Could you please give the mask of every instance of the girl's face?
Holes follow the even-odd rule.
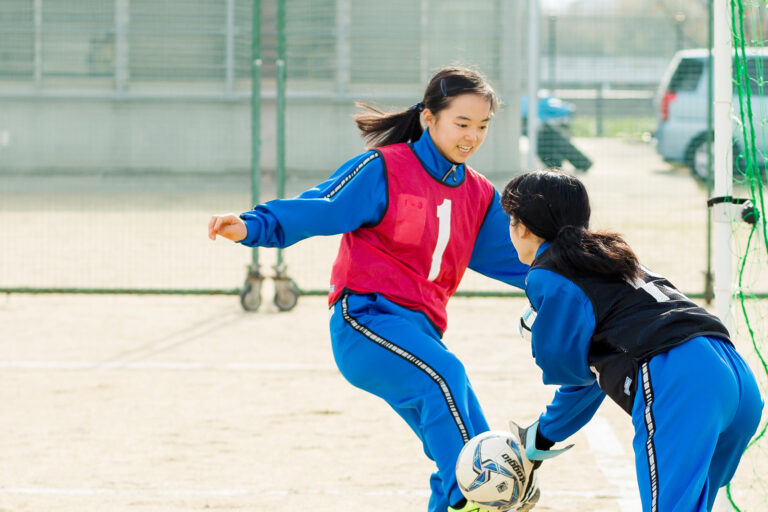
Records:
[[[423,118],[430,133],[432,140],[440,154],[453,163],[464,163],[479,147],[484,142],[491,116],[491,103],[483,96],[471,93],[465,93],[454,97],[447,108],[443,109],[436,116],[428,109],[424,109]]]
[[[514,247],[517,251],[519,260],[524,264],[531,265],[534,260],[539,247],[545,240],[531,232],[521,221],[512,218],[509,227],[510,238]]]

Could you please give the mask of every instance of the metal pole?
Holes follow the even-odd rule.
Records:
[[[419,80],[420,83],[427,83],[430,75],[429,70],[428,48],[429,42],[428,30],[430,22],[428,0],[421,0],[420,5],[420,28],[419,35],[420,51]]]
[[[260,135],[261,121],[261,90],[260,83],[262,62],[261,55],[261,0],[253,0],[251,55],[252,56],[251,71],[251,151],[250,171],[251,204],[256,206],[260,201],[260,182],[261,178],[260,153],[261,139]],[[259,261],[258,248],[253,248],[251,262],[251,272],[258,272]]]
[[[33,12],[34,20],[34,83],[37,88],[41,87],[42,83],[42,4],[42,0],[34,0],[33,4],[34,14]]]
[[[350,79],[350,55],[349,38],[350,16],[350,9],[349,0],[336,0],[336,20],[335,24],[337,37],[336,38],[336,91],[339,97],[345,96]]]
[[[286,82],[287,78],[286,17],[286,0],[277,0],[277,52],[276,69],[277,73],[276,90],[276,190],[278,198],[283,198],[285,194],[286,169],[285,144]],[[288,311],[294,308],[296,304],[301,291],[295,283],[287,274],[286,266],[283,259],[283,250],[278,247],[276,266],[275,265],[274,286],[275,290],[274,303],[280,311]]]
[[[225,90],[227,95],[233,94],[234,80],[234,43],[235,27],[234,0],[227,0],[226,5],[226,22],[225,45],[226,51],[225,60]]]
[[[539,4],[538,0],[529,0],[528,5],[529,24],[528,59],[528,102],[527,129],[529,144],[528,155],[527,160],[528,170],[532,170],[537,167],[538,133],[539,124],[538,111],[539,69]]]
[[[714,189],[715,196],[732,196],[732,131],[730,118],[732,103],[732,44],[727,0],[714,0],[714,19],[713,23],[714,33],[714,67],[713,71],[714,89],[714,172],[715,176]],[[715,284],[714,288],[716,313],[729,330],[732,325],[732,311],[731,275],[732,271],[731,252],[731,226],[730,203],[725,202],[715,205],[713,212],[715,259]]]
[[[519,173],[525,164],[521,161],[520,142],[522,129],[521,120],[521,97],[525,94],[523,73],[519,71],[523,63],[523,57],[524,37],[522,28],[526,25],[523,2],[501,2],[498,18],[496,22],[501,35],[498,50],[499,61],[501,96],[505,106],[497,113],[491,133],[498,143],[494,144],[494,152],[499,160],[505,162],[508,169],[502,176],[506,177],[507,172]]]
[[[556,50],[557,32],[556,34],[557,16],[552,15],[548,18],[549,52],[549,87],[552,91],[552,94],[555,94],[556,84]]]
[[[123,96],[126,92],[128,77],[128,35],[129,11],[128,0],[116,0],[115,7],[115,22],[116,26],[115,43],[115,83],[116,95]]]
[[[708,75],[707,92],[707,128],[706,133],[707,155],[707,175],[706,179],[707,193],[707,197],[712,197],[714,176],[713,175],[713,126],[714,122],[713,113],[714,92],[713,85],[714,66],[713,51],[713,0],[709,0],[708,5],[708,33],[707,37],[709,50],[707,62]],[[714,298],[712,266],[712,213],[711,208],[707,208],[707,247],[705,281],[704,294],[707,304],[711,304]]]
[[[286,5],[285,0],[278,0],[277,5],[277,52],[276,69],[277,73],[276,88],[276,186],[277,198],[283,198],[285,194],[285,115],[286,100],[285,96],[286,82],[286,37],[285,33],[286,13]],[[282,251],[278,249],[277,258],[277,267],[282,268],[283,261]]]
[[[604,90],[606,86],[603,82],[597,85],[596,92],[596,101],[595,105],[596,115],[596,137],[602,137],[604,133],[603,125],[604,115]]]

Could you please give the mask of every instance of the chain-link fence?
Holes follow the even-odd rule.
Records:
[[[260,6],[261,201],[276,196],[274,174],[278,154],[277,117],[285,119],[286,194],[292,195],[326,178],[340,163],[364,149],[353,122],[354,100],[365,100],[386,108],[398,108],[418,102],[427,79],[438,66],[458,61],[483,70],[500,93],[505,103],[483,148],[470,162],[499,185],[526,167],[527,63],[530,37],[536,37],[540,50],[537,149],[540,165],[559,165],[594,181],[597,219],[627,235],[650,265],[677,278],[680,287],[693,294],[703,294],[708,270],[705,192],[683,167],[668,164],[650,142],[660,113],[657,91],[677,49],[706,47],[707,10],[685,2],[656,2],[648,10],[617,3],[543,8],[535,31],[529,26],[526,3],[486,0],[469,3],[456,1],[292,0],[284,3],[287,78],[285,111],[276,108],[277,0],[195,0],[156,2],[145,0],[4,0],[0,6],[0,203],[8,249],[4,252],[0,288],[9,289],[121,290],[235,293],[250,259],[245,248],[208,243],[203,233],[209,214],[250,208],[252,34],[254,5]],[[290,274],[304,290],[325,290],[337,239],[309,240],[285,251]],[[507,288],[469,274],[462,290],[495,293]],[[685,266],[655,249],[660,245],[691,255]],[[265,268],[275,262],[266,250]],[[661,216],[659,204],[673,209]]]

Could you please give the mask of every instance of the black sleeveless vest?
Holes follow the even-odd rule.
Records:
[[[548,256],[551,251],[544,251],[533,263],[530,269],[543,268],[562,275],[581,288],[593,304],[596,323],[588,356],[589,365],[597,374],[600,388],[627,412],[631,414],[637,387],[638,366],[655,355],[664,352],[697,336],[715,336],[730,342],[728,330],[719,319],[691,301],[662,276],[654,274],[644,267],[641,278],[632,283],[589,274],[581,275],[566,275],[554,269]]]

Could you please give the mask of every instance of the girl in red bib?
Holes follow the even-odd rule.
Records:
[[[455,464],[459,451],[471,437],[490,429],[461,363],[440,339],[447,326],[446,306],[467,268],[521,288],[528,267],[520,262],[507,234],[509,219],[501,207],[499,194],[485,177],[469,167],[465,161],[482,145],[498,102],[495,92],[480,74],[460,66],[440,69],[430,81],[420,102],[402,112],[386,113],[360,103],[370,111],[357,116],[356,123],[372,149],[344,163],[328,180],[292,199],[270,201],[240,215],[216,215],[209,222],[209,238],[220,235],[248,246],[285,247],[311,236],[343,233],[340,249],[331,274],[329,304],[333,310],[330,325],[334,356],[339,369],[350,383],[384,399],[405,420],[423,443],[424,452],[438,466],[431,478],[430,512],[483,510],[464,500],[455,480]]]

